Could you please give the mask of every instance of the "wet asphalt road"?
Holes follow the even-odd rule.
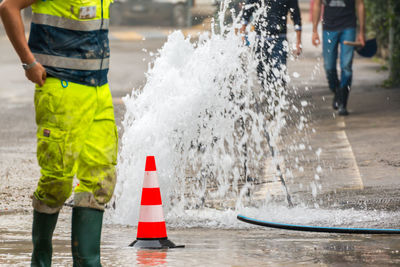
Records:
[[[168,230],[169,238],[178,245],[183,244],[187,246],[182,249],[160,250],[137,250],[127,246],[135,240],[136,228],[116,225],[105,225],[103,229],[102,256],[102,266],[400,266],[400,237],[387,236],[324,234],[293,232],[262,228],[238,229],[205,229],[197,228]],[[0,226],[0,266],[28,266],[30,261],[30,253],[31,249],[30,232],[31,214],[2,215]],[[70,209],[64,209],[61,215],[54,235],[53,266],[71,266],[70,239]]]
[[[330,171],[321,176],[321,188],[315,200],[311,195],[309,186],[311,169],[294,171],[296,178],[287,182],[296,203],[318,203],[322,207],[390,210],[398,213],[400,178],[400,89],[384,89],[379,86],[387,74],[381,70],[380,65],[370,60],[355,59],[355,82],[349,105],[351,114],[348,118],[337,118],[330,108],[331,96],[326,86],[322,69],[318,64],[319,50],[306,45],[310,39],[306,29],[304,54],[300,61],[291,62],[289,68],[300,73],[300,78],[294,78],[292,82],[299,87],[300,97],[312,101],[313,105],[310,114],[315,132],[310,141],[313,147],[323,147],[321,157],[324,165]],[[106,225],[103,232],[102,258],[104,266],[296,266],[400,266],[400,237],[390,236],[314,234],[255,228],[237,229],[169,229],[169,236],[176,244],[186,244],[187,248],[181,250],[161,251],[138,251],[125,247],[134,240],[136,228],[116,225]],[[35,186],[39,173],[35,158],[35,130],[32,98],[33,86],[25,80],[18,60],[2,32],[0,38],[1,61],[0,66],[0,177],[0,266],[28,266],[31,249],[30,236],[31,220],[30,195]],[[155,52],[165,41],[164,36],[159,38],[134,41],[113,40],[110,80],[115,106],[116,117],[119,124],[123,117],[124,109],[121,98],[133,89],[143,86],[150,57],[143,49]],[[54,249],[54,266],[71,266],[69,239],[70,233],[70,209],[64,209],[55,234]],[[374,222],[375,226],[400,228],[399,216],[394,216],[394,221]],[[285,135],[293,138],[294,133],[289,129]],[[274,191],[277,197],[281,197],[280,191]],[[125,28],[115,31],[125,32]],[[306,87],[313,88],[309,92]]]

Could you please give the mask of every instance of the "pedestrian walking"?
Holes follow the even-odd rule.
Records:
[[[314,0],[313,17],[313,27],[312,42],[314,46],[320,45],[320,38],[318,32],[318,26],[320,19],[321,9],[321,5],[324,4],[323,25],[323,42],[322,46],[323,50],[324,66],[328,82],[329,88],[334,94],[333,107],[336,111],[338,108],[338,114],[343,116],[348,115],[347,104],[352,82],[352,67],[354,51],[354,47],[349,45],[344,45],[345,41],[354,42],[356,37],[357,19],[358,16],[358,40],[363,47],[365,44],[365,11],[364,0]],[[340,58],[340,66],[341,72],[339,81],[338,74],[336,65],[338,57]],[[339,54],[339,46],[340,48],[340,57]]]
[[[20,59],[27,78],[36,84],[34,99],[37,128],[37,159],[41,169],[41,176],[33,196],[33,221],[32,234],[33,250],[31,262],[33,266],[50,266],[52,258],[52,237],[60,209],[72,193],[74,175],[80,180],[74,191],[74,205],[72,213],[72,253],[74,266],[100,266],[100,243],[104,206],[112,197],[116,181],[115,164],[116,166],[118,137],[115,123],[112,99],[107,80],[110,53],[108,37],[109,13],[109,6],[112,0],[61,1],[19,0],[4,0],[0,6],[0,14],[8,36]],[[21,10],[30,6],[33,12],[29,42],[27,42],[21,17]]]
[[[253,23],[257,35],[256,56],[259,61],[257,69],[259,79],[264,88],[266,84],[284,85],[285,81],[285,76],[287,56],[289,49],[287,39],[287,15],[290,14],[295,26],[296,36],[296,47],[295,54],[298,55],[301,53],[301,17],[298,0],[246,0],[243,15],[243,24],[240,32],[244,33],[248,24],[253,17],[252,25]]]
[[[258,62],[257,69],[257,73],[258,79],[265,93],[266,98],[262,97],[256,105],[256,110],[261,110],[266,116],[266,121],[271,120],[282,111],[283,107],[280,102],[284,99],[286,92],[285,88],[287,80],[287,71],[286,66],[289,49],[287,38],[287,27],[288,15],[289,13],[294,24],[294,28],[296,33],[296,44],[295,55],[300,55],[302,50],[301,41],[302,23],[298,0],[246,0],[242,17],[242,26],[240,32],[244,34],[249,23],[252,23],[256,32],[255,55]],[[279,178],[286,191],[286,195],[289,206],[293,206],[292,200],[283,177],[280,165],[276,163],[276,169],[279,174]],[[276,150],[271,143],[271,137],[268,131],[266,125],[264,125],[264,132],[271,155],[275,157]],[[243,149],[246,160],[244,165],[244,169],[246,177],[247,164],[247,144],[243,144]]]

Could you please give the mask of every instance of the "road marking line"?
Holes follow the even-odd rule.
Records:
[[[264,199],[268,196],[279,196],[286,195],[285,190],[283,187],[282,183],[279,179],[279,175],[276,167],[277,167],[276,163],[279,162],[280,167],[282,171],[286,170],[284,165],[284,161],[281,157],[273,159],[273,158],[269,156],[266,160],[264,165],[265,167],[263,179],[263,184],[255,191],[254,195],[255,199]]]
[[[345,126],[346,126],[344,121],[345,120],[342,119],[338,120],[337,125],[337,126],[341,128],[345,128]]]
[[[341,150],[342,150],[342,155],[349,160],[351,165],[348,169],[353,169],[354,171],[353,175],[350,177],[352,182],[353,186],[349,187],[345,187],[345,189],[359,189],[363,190],[364,186],[360,171],[353,151],[350,143],[347,136],[346,132],[344,130],[336,132],[337,136],[344,146]],[[343,124],[345,128],[345,123],[343,120]]]

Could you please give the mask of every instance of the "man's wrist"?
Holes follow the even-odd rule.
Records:
[[[25,63],[22,64],[23,69],[26,71],[30,70],[31,69],[35,66],[37,65],[37,61],[35,59],[33,62],[29,64]]]

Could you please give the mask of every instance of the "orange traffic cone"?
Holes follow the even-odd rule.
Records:
[[[176,246],[172,241],[168,240],[166,229],[166,225],[163,213],[161,194],[158,182],[158,177],[157,177],[155,160],[154,156],[147,156],[146,161],[145,172],[143,185],[137,235],[137,239],[129,245],[131,246],[139,248],[149,248],[153,249],[162,248],[169,248],[184,247],[182,246]]]

